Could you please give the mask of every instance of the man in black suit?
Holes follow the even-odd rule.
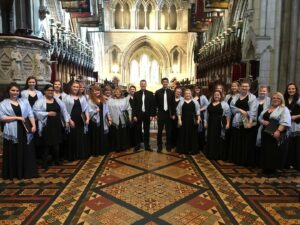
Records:
[[[168,88],[169,84],[169,82],[168,78],[162,78],[161,82],[162,84],[162,88],[156,91],[155,94],[155,99],[157,110],[157,119],[158,127],[157,140],[158,152],[162,152],[162,132],[165,126],[166,134],[166,147],[167,151],[171,151],[171,121],[175,114],[173,107],[174,92]]]
[[[155,115],[155,102],[153,93],[150,91],[146,90],[147,83],[145,79],[140,81],[140,86],[141,90],[136,92],[134,95],[133,99],[133,103],[132,112],[133,119],[136,123],[136,144],[137,144],[135,148],[136,151],[140,149],[140,135],[142,131],[142,125],[143,123],[144,134],[143,141],[144,139],[145,150],[151,151],[150,144],[149,145],[150,129],[150,121],[152,121]]]

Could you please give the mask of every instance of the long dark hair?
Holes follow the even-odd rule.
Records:
[[[56,80],[52,82],[54,88],[54,84],[58,82],[59,82],[61,86],[60,91],[61,94],[63,91],[63,85],[61,81],[60,80]]]
[[[296,104],[299,98],[299,90],[298,86],[294,83],[289,83],[286,87],[286,89],[284,93],[284,97],[285,103],[286,105],[290,105],[288,103],[289,96],[290,97],[288,93],[288,87],[292,85],[294,85],[296,89],[296,92],[294,96],[293,97],[291,104],[292,105]]]
[[[29,88],[28,81],[32,79],[34,79],[36,83],[35,87],[36,91],[38,89],[37,86],[38,88],[38,83],[36,78],[33,76],[29,76],[26,80],[25,86],[25,90],[27,90]]]

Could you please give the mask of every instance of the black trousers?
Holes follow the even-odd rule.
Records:
[[[166,146],[167,148],[171,147],[171,123],[170,112],[168,111],[158,112],[158,121],[157,119],[158,126],[157,141],[157,145],[158,147],[162,147],[162,133],[165,126],[166,134]]]
[[[142,124],[143,126],[144,131],[143,135],[144,135],[143,137],[145,148],[149,148],[150,146],[149,142],[150,134],[150,116],[149,116],[144,113],[142,113],[141,117],[139,117],[135,127],[136,127],[135,138],[135,142],[138,148],[141,142],[141,138],[140,134],[142,133]]]

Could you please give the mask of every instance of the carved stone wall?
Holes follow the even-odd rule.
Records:
[[[21,84],[24,84],[27,77],[30,76],[35,76],[41,85],[49,82],[51,74],[51,70],[48,52],[49,47],[49,43],[41,39],[29,37],[14,36],[0,36],[0,84],[5,84],[10,82],[15,81]]]

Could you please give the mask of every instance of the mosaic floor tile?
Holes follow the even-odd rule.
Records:
[[[145,169],[150,170],[163,166],[173,163],[182,159],[179,158],[171,155],[166,154],[162,154],[154,152],[143,151],[135,154],[132,154],[119,157],[115,160],[141,168]]]
[[[193,187],[176,182],[151,174],[146,174],[121,183],[115,184],[101,190],[115,197],[147,212],[151,214],[181,199],[197,191],[197,189]]]

